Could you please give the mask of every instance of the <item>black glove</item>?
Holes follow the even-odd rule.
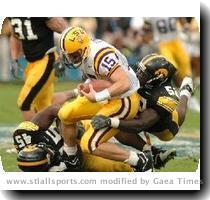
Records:
[[[11,67],[10,69],[12,74],[14,78],[19,79],[21,78],[18,76],[18,73],[20,66],[17,59],[14,60],[12,60]]]
[[[60,59],[58,59],[54,62],[53,66],[55,70],[55,76],[58,77],[64,77],[65,75],[65,67],[62,63]]]
[[[95,130],[99,130],[103,128],[110,127],[111,127],[111,119],[108,117],[102,115],[98,115],[98,116],[93,117],[91,123],[93,127]]]

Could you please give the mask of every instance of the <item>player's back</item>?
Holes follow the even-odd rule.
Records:
[[[10,17],[11,25],[12,25],[15,36],[22,41],[23,49],[25,55],[27,60],[31,62],[35,61],[40,59],[45,55],[46,51],[53,47],[54,45],[53,31],[48,28],[46,24],[46,21],[50,19],[42,17],[37,18],[35,17]]]
[[[176,39],[178,37],[177,24],[177,19],[173,17],[151,17],[153,18],[149,18],[149,21],[152,25],[154,37],[155,42],[169,41],[172,40]]]
[[[122,96],[128,96],[139,88],[139,82],[132,68],[129,66],[126,58],[120,51],[110,44],[102,40],[96,39],[97,40],[92,40],[90,44],[90,50],[88,58],[85,61],[82,65],[81,68],[83,70],[84,74],[91,78],[102,79],[110,80],[111,75],[115,72],[118,67],[121,67],[128,75],[128,77],[131,83],[131,87],[128,93],[123,94]]]

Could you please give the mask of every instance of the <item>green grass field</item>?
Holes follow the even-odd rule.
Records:
[[[14,83],[0,83],[0,127],[14,125],[19,123],[22,121],[20,112],[17,107],[16,103],[18,94],[21,88],[22,82],[16,82]],[[179,134],[181,137],[184,136],[184,140],[181,140],[180,146],[177,147],[177,150],[185,148],[185,144],[186,145],[191,148],[192,147],[188,145],[192,145],[193,150],[193,144],[194,143],[190,144],[184,142],[189,142],[187,138],[196,138],[199,144],[200,134],[200,114],[194,112],[189,110],[187,114],[185,122],[182,127]],[[196,154],[184,156],[179,156],[167,163],[166,167],[158,171],[171,172],[175,171],[180,172],[187,172],[196,171],[198,163],[200,153],[196,151]],[[13,152],[6,152],[13,147],[10,141],[5,143],[4,141],[0,143],[0,153],[3,164],[4,170],[8,172],[12,172],[19,171],[16,165],[16,154]],[[59,91],[68,90],[74,88],[77,84],[77,82],[57,82],[55,87],[55,91]],[[196,95],[199,99],[200,94],[200,90],[196,90]],[[199,152],[199,145],[198,150]],[[0,137],[1,140],[1,134]]]

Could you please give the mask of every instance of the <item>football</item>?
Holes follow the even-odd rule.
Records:
[[[91,83],[93,87],[96,92],[99,92],[105,89],[110,87],[113,83],[111,81],[105,80],[101,80],[93,79],[95,80],[91,80],[91,82],[84,84],[82,84],[81,90],[82,90],[88,93],[90,90],[89,86]]]

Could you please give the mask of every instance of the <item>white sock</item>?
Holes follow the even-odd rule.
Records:
[[[68,155],[76,155],[77,149],[77,145],[73,147],[70,147],[64,143],[64,150],[67,154]]]
[[[136,166],[139,159],[139,158],[136,152],[132,151],[130,151],[130,153],[129,158],[124,161],[126,163],[127,163],[132,166]]]

